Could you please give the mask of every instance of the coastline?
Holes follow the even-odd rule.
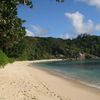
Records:
[[[66,59],[45,59],[41,60],[35,60],[31,62],[36,63],[47,62],[58,61],[62,61]]]
[[[55,71],[51,70],[47,68],[44,68],[43,67],[42,68],[40,66],[34,65],[34,63],[33,63],[33,66],[31,65],[31,67],[33,67],[39,70],[41,70],[41,71],[46,72],[49,74],[62,79],[66,81],[69,81],[70,83],[75,85],[79,87],[81,87],[86,89],[90,91],[93,91],[94,93],[96,92],[97,93],[99,92],[100,93],[100,88],[97,87],[95,85],[90,84],[83,81],[80,81],[79,79],[76,79],[69,76],[66,76],[62,74]],[[94,91],[95,91],[95,92]]]
[[[77,79],[73,78],[70,76],[66,76],[56,71],[52,70],[51,70],[48,68],[44,68],[37,65],[34,66],[38,66],[36,68],[40,70],[46,71],[47,72],[52,75],[54,75],[58,77],[63,78],[63,79],[72,81],[72,80],[76,82],[77,83],[82,84],[80,85],[84,85],[88,87],[92,88],[96,90],[100,90],[100,86],[95,85],[88,82],[86,82],[83,80],[84,81]],[[43,60],[37,60],[33,61],[33,64],[43,63],[48,62],[63,61],[68,60],[70,59],[45,59]]]
[[[12,64],[8,64],[4,69],[0,69],[0,98],[4,98],[6,100],[100,100],[100,92],[94,89],[90,89],[89,87],[78,84],[73,80],[73,81],[68,80],[64,80],[63,78],[53,75],[44,70],[38,69],[37,69],[35,64],[33,64],[33,61],[24,61],[22,62],[15,62]]]

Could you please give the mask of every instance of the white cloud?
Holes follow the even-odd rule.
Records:
[[[85,22],[84,19],[85,18],[84,15],[79,12],[74,12],[76,13],[65,13],[65,16],[71,20],[72,24],[75,29],[76,33],[80,34],[85,33],[91,33],[93,30],[94,24],[92,20],[90,20],[90,19]]]
[[[87,3],[89,5],[94,6],[98,8],[100,8],[100,0],[77,0],[75,1],[83,2]]]
[[[70,37],[68,33],[63,33],[62,35],[61,33],[61,38],[64,39],[69,39]]]
[[[40,36],[44,35],[48,33],[48,30],[38,25],[31,25],[32,28],[34,32],[35,37],[36,36]]]
[[[97,24],[95,27],[96,32],[97,31],[100,31],[100,24]]]
[[[26,30],[26,36],[34,36],[33,32],[32,32],[27,29]]]
[[[26,30],[26,36],[42,36],[46,34],[47,32],[48,34],[48,30],[44,28],[40,27],[42,26],[36,25],[31,25],[32,31],[31,31],[27,29]]]

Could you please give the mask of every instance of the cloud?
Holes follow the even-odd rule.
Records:
[[[75,1],[83,2],[87,3],[89,5],[94,6],[98,8],[100,8],[100,0],[77,0]]]
[[[65,16],[71,20],[72,24],[74,27],[76,31],[76,33],[80,34],[81,33],[91,33],[93,30],[94,24],[93,26],[93,21],[91,20],[87,20],[85,23],[84,18],[85,18],[84,15],[77,11],[78,12],[72,13],[65,13]]]
[[[33,32],[32,32],[27,29],[26,30],[26,36],[34,36]]]
[[[26,36],[42,36],[48,33],[48,30],[44,28],[40,27],[42,26],[36,25],[31,25],[32,30],[31,28],[32,31],[31,31],[27,29],[26,30]]]
[[[95,27],[96,32],[97,31],[100,31],[100,24],[97,24]]]
[[[48,33],[48,30],[38,25],[31,25],[33,31],[35,36],[40,36],[44,35]]]
[[[97,24],[95,23],[90,19],[86,21],[85,16],[79,12],[78,11],[74,13],[65,13],[65,16],[70,19],[73,26],[77,34],[82,34],[86,33],[89,34],[95,31],[100,31],[100,24]]]
[[[61,38],[64,39],[69,39],[70,37],[68,33],[63,33],[62,35],[61,33]]]

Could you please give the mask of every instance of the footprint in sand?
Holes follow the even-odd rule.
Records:
[[[58,99],[63,100],[62,97],[58,95],[57,98],[60,98]]]

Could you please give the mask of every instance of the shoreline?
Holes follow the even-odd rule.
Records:
[[[35,60],[31,62],[36,63],[46,62],[59,61],[64,61],[65,59],[44,59],[42,60]],[[66,60],[67,60],[68,59],[66,59]]]
[[[47,68],[44,68],[36,65],[36,64],[35,67],[31,65],[31,67],[33,67],[44,72],[46,72],[51,75],[62,79],[66,81],[69,81],[71,84],[75,85],[81,88],[81,87],[86,89],[90,91],[93,91],[94,93],[96,92],[97,93],[99,92],[100,93],[100,88],[97,87],[95,85],[89,84],[83,81],[80,81],[79,79],[76,79],[69,76],[65,76],[62,74],[57,72],[49,69]],[[34,63],[33,64],[34,65]],[[95,92],[94,91],[95,91]]]
[[[80,86],[84,86],[88,88],[95,90],[98,92],[99,91],[100,92],[100,87],[97,86],[93,84],[89,84],[88,82],[82,81],[78,79],[73,78],[69,76],[64,76],[63,74],[61,74],[55,71],[51,70],[47,68],[39,67],[39,66],[35,65],[35,67],[34,68],[44,71],[44,72],[46,71],[48,73],[55,76],[63,79],[67,81],[70,81],[71,82],[72,81],[72,82],[75,82],[76,84],[79,84]],[[43,59],[43,60],[25,61],[25,62],[30,62],[33,63],[31,64],[31,67],[33,67],[32,64],[45,63],[46,62],[66,61],[67,60],[68,61],[68,60],[71,60],[72,61],[72,59]],[[74,60],[77,60],[77,59],[74,59]],[[88,60],[88,59],[85,59],[85,60]],[[94,60],[94,59],[91,59]],[[97,59],[97,60],[99,60]],[[24,61],[23,61],[24,62]],[[37,67],[36,66],[37,66]],[[38,67],[38,68],[37,67]]]
[[[97,95],[100,95],[100,88],[96,88],[97,87],[91,86],[91,85],[87,84],[82,81],[79,80],[77,79],[71,78],[71,77],[64,77],[65,76],[57,72],[53,71],[47,68],[41,68],[41,67],[34,65],[34,63],[33,63],[34,67],[32,66],[31,67],[35,68],[41,71],[45,72],[50,75],[58,78],[65,81],[66,82],[70,83],[72,86],[75,86],[77,89],[81,89]],[[90,100],[90,99],[84,99],[84,100]],[[80,99],[83,100],[83,99]],[[95,99],[98,100],[98,99]],[[46,62],[47,62],[47,61]],[[92,100],[92,99],[91,99]],[[94,99],[93,99],[94,100]]]
[[[4,69],[0,69],[0,98],[4,98],[6,100],[100,100],[100,91],[95,90],[83,85],[81,85],[77,83],[75,83],[75,81],[66,80],[62,78],[49,73],[47,71],[39,69],[37,67],[34,63],[33,65],[33,61],[18,61],[11,64],[6,65]]]
[[[42,59],[39,60],[35,60],[29,61],[35,63],[47,62],[60,61],[70,61],[68,60],[73,61],[77,61],[82,60],[80,61],[91,60],[100,60],[100,59],[82,59],[78,58],[80,59],[70,58],[66,58],[68,59],[44,59],[40,60]]]
[[[78,79],[76,79],[69,76],[65,76],[63,74],[60,73],[55,71],[51,70],[47,68],[44,68],[37,65],[34,65],[37,66],[37,67],[34,67],[40,70],[42,70],[48,72],[49,74],[65,79],[65,80],[75,81],[77,83],[81,84],[81,85],[84,85],[88,87],[95,89],[100,91],[100,86],[94,85],[94,84],[89,84],[89,82],[86,82],[84,80],[82,81]],[[44,60],[35,60],[35,61],[33,61],[33,64],[36,64],[37,63],[38,64],[38,63],[42,63],[43,62],[45,63],[45,62],[52,62],[52,61],[55,62],[55,61],[64,61],[69,59],[44,59]],[[38,68],[37,67],[38,67]]]

